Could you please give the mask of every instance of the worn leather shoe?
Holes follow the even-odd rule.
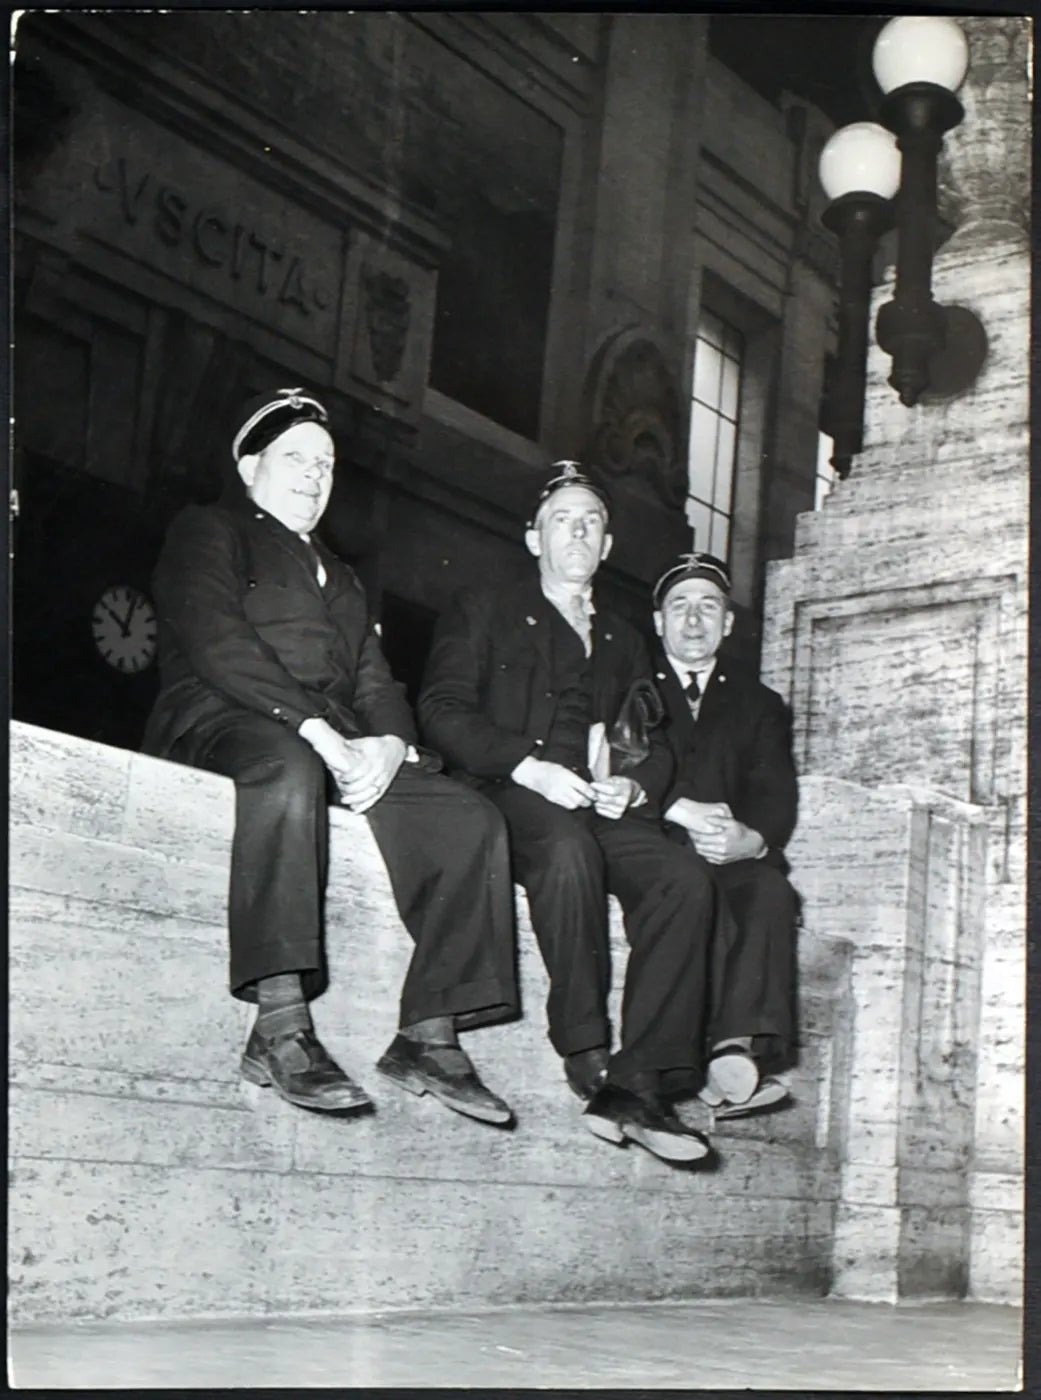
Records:
[[[569,1086],[576,1095],[587,1103],[606,1078],[609,1056],[606,1047],[596,1047],[591,1049],[568,1055],[564,1058],[565,1077]]]
[[[490,1091],[481,1081],[469,1057],[459,1047],[422,1044],[399,1033],[377,1063],[377,1069],[404,1089],[419,1096],[429,1093],[455,1111],[492,1124],[506,1124],[512,1121],[513,1115],[509,1105]]]
[[[687,1162],[699,1160],[708,1155],[711,1149],[708,1139],[696,1129],[683,1123],[659,1097],[639,1093],[608,1081],[596,1091],[586,1107],[584,1116],[591,1132],[605,1140],[621,1146],[627,1140],[634,1141],[664,1160],[671,1162]]]
[[[736,1118],[779,1107],[790,1097],[790,1091],[783,1082],[773,1076],[764,1076],[751,1096],[742,1103],[735,1104],[726,1101],[712,1110],[714,1121]]]
[[[254,1026],[242,1057],[241,1073],[248,1082],[263,1087],[271,1086],[290,1103],[311,1110],[340,1113],[373,1108],[373,1103],[364,1090],[347,1075],[328,1054],[312,1029],[298,1029],[268,1041]]]

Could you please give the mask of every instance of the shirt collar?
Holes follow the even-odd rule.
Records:
[[[700,692],[703,693],[716,667],[717,658],[713,657],[706,667],[695,671],[676,659],[670,654],[666,652],[666,658],[680,682],[681,687],[685,689],[692,674],[697,677]]]
[[[554,606],[566,616],[572,611],[574,601],[577,599],[586,617],[592,617],[595,613],[591,582],[577,594],[557,586],[544,578],[540,580],[543,594]]]

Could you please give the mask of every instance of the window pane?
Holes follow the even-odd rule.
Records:
[[[702,308],[699,322],[698,335],[710,341],[719,348],[723,346],[725,335],[725,330],[723,322],[709,310]]]
[[[722,361],[722,380],[719,404],[721,412],[730,419],[736,420],[738,413],[740,373],[740,366],[735,360],[725,357]]]
[[[834,470],[831,466],[831,460],[834,450],[834,439],[829,435],[819,431],[816,469],[817,473],[825,476],[832,474]]]
[[[691,499],[687,504],[687,513],[694,532],[692,549],[703,550],[708,549],[708,542],[711,536],[711,513],[708,507],[699,501]]]
[[[743,337],[734,327],[724,324],[722,346],[726,354],[738,361],[743,360]]]
[[[727,562],[729,545],[730,522],[728,517],[717,512],[712,512],[712,527],[710,553]]]
[[[716,467],[712,503],[715,508],[729,514],[732,506],[732,486],[736,439],[736,425],[720,418],[716,454]]]
[[[720,381],[722,358],[718,350],[699,336],[696,349],[693,395],[696,399],[713,407],[718,407],[720,400]]]
[[[714,476],[717,425],[720,419],[711,409],[695,402],[692,408],[689,462],[690,492],[710,501]]]

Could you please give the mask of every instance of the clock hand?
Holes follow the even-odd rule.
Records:
[[[100,601],[100,605],[117,624],[123,632],[124,626],[124,621],[104,601]]]
[[[125,637],[129,635],[130,625],[131,620],[140,602],[140,597],[135,596],[132,600],[122,627],[122,635]]]

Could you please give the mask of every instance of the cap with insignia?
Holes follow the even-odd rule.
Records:
[[[652,596],[655,610],[661,610],[667,592],[677,584],[688,579],[704,578],[714,583],[728,597],[732,588],[731,579],[726,564],[715,556],[702,552],[691,552],[680,555],[678,560],[661,575],[654,586]]]
[[[240,425],[232,442],[232,456],[237,463],[243,456],[260,452],[284,431],[298,422],[314,421],[323,424],[328,423],[328,414],[324,406],[312,394],[301,388],[282,388],[252,398],[243,408],[238,419]]]
[[[528,528],[532,528],[542,506],[549,497],[559,489],[576,486],[586,488],[602,501],[609,518],[612,506],[610,494],[605,486],[596,478],[582,469],[581,464],[572,460],[560,460],[551,465],[552,476],[543,486],[529,515]]]

